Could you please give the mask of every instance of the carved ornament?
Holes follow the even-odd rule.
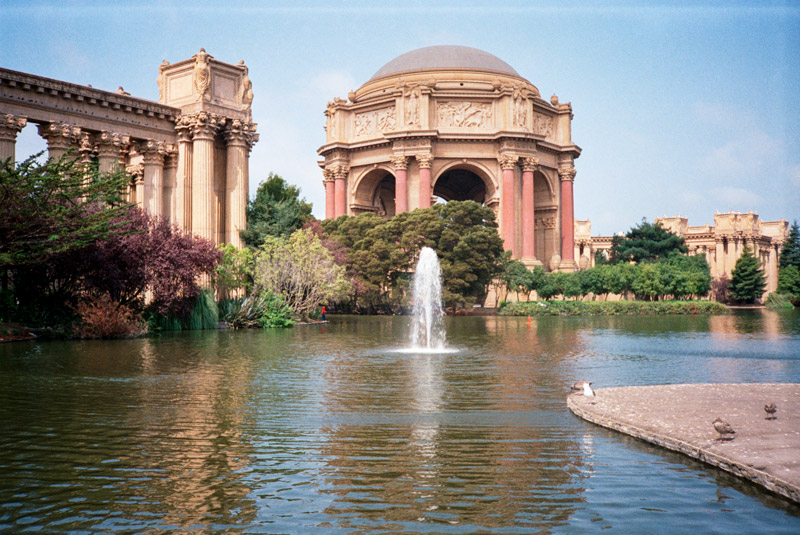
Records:
[[[424,154],[417,154],[415,157],[417,161],[420,168],[426,168],[430,169],[432,165],[433,155],[429,153]]]
[[[240,91],[240,99],[243,109],[250,110],[253,99],[252,82],[249,77],[249,70],[242,59],[238,64],[238,65],[243,71],[242,81]]]
[[[392,106],[387,108],[359,113],[355,115],[355,136],[362,137],[396,129],[396,124],[395,107]]]
[[[335,164],[330,167],[331,171],[333,172],[334,178],[342,180],[346,179],[349,172],[349,165],[345,164]]]
[[[443,127],[476,128],[486,128],[490,126],[490,121],[492,114],[491,105],[486,103],[462,102],[439,102],[437,105],[437,112],[438,126]]]
[[[64,148],[76,145],[81,141],[81,128],[77,126],[61,123],[46,123],[38,125],[39,135],[47,141],[49,147],[55,147]]]
[[[513,122],[515,126],[523,127],[523,128],[527,127],[528,93],[524,88],[518,86],[513,89],[512,95],[513,99]]]
[[[335,175],[334,169],[332,168],[326,168],[323,170],[323,174],[324,178],[323,183],[326,182],[330,182],[334,181]]]
[[[194,139],[213,139],[219,129],[223,127],[227,121],[225,117],[203,111],[192,114],[181,115],[178,119],[176,126],[179,132],[183,128],[189,128]]]
[[[27,118],[8,114],[0,116],[0,140],[11,141],[15,141],[17,134],[27,125]]]
[[[193,74],[194,82],[194,86],[200,100],[209,101],[211,96],[209,91],[210,87],[210,62],[211,56],[205,52],[204,48],[201,48],[199,52],[193,56],[195,63]]]
[[[131,176],[134,182],[141,182],[144,172],[144,166],[140,163],[138,164],[132,164],[125,167],[126,172]]]
[[[420,125],[419,109],[420,104],[419,103],[421,95],[419,86],[414,85],[406,94],[407,99],[405,105],[406,123],[407,125],[418,126]]]
[[[390,160],[393,166],[396,170],[403,169],[407,169],[409,157],[405,156],[391,156]]]
[[[533,120],[532,129],[533,133],[548,138],[552,138],[553,134],[553,118],[539,113],[533,113]]]
[[[558,173],[561,181],[574,181],[577,172],[574,168],[570,167],[570,168],[559,169]]]
[[[244,121],[238,119],[234,119],[228,122],[223,132],[226,140],[229,146],[245,146],[249,151],[258,140],[259,136],[256,132],[257,125],[255,123]]]
[[[502,169],[505,170],[514,169],[518,160],[519,160],[519,156],[515,155],[507,154],[503,154],[498,157],[498,161]]]
[[[538,158],[534,156],[535,157],[526,157],[522,159],[522,167],[523,171],[528,172],[533,172],[539,170],[539,162]]]

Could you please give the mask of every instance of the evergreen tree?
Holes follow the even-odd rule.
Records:
[[[796,220],[790,227],[788,238],[782,246],[779,263],[779,267],[783,269],[790,266],[793,266],[800,269],[800,229]]]
[[[612,239],[612,246],[610,252],[610,263],[633,262],[655,262],[666,258],[672,254],[677,253],[685,254],[689,251],[685,244],[685,240],[663,228],[660,223],[650,224],[644,218],[640,224],[632,228],[624,237],[616,236]]]
[[[730,294],[734,299],[750,303],[761,297],[765,289],[766,284],[764,275],[759,262],[752,254],[749,246],[745,246],[742,254],[736,262],[735,266],[732,272],[731,283],[729,287]]]
[[[300,191],[298,187],[290,185],[279,175],[270,172],[267,179],[259,185],[255,198],[249,201],[246,212],[247,224],[247,229],[240,232],[240,236],[248,247],[258,248],[264,241],[266,236],[287,237],[312,218],[311,213],[312,208],[311,204],[300,198]]]

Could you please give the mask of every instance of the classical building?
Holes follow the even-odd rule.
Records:
[[[71,149],[84,161],[96,160],[102,172],[123,165],[133,176],[129,196],[151,214],[163,216],[179,226],[216,243],[229,242],[241,247],[239,232],[246,224],[245,211],[249,186],[249,152],[259,136],[251,119],[252,87],[244,61],[234,65],[218,61],[201,49],[192,58],[172,64],[164,60],[158,69],[159,102],[133,97],[121,88],[112,92],[0,68],[0,160],[15,158],[16,136],[27,123],[36,123],[41,136],[46,140],[50,157],[58,158]]]
[[[573,198],[574,162],[582,150],[571,139],[572,104],[560,102],[554,94],[547,102],[537,88],[504,61],[484,51],[458,46],[434,46],[407,52],[381,67],[370,80],[344,98],[334,98],[327,107],[326,143],[318,150],[323,168],[327,218],[370,212],[389,217],[404,211],[428,207],[438,200],[473,200],[491,207],[497,215],[505,247],[529,266],[544,265],[546,269],[574,270]]]
[[[724,277],[730,279],[736,261],[742,253],[745,246],[749,246],[754,255],[760,260],[767,282],[765,296],[777,288],[778,270],[778,257],[784,241],[788,238],[789,224],[787,220],[770,221],[761,221],[757,213],[751,212],[746,213],[730,212],[714,214],[714,225],[689,226],[687,218],[682,216],[655,218],[664,228],[677,235],[684,238],[690,254],[699,254],[704,255],[710,267],[712,277],[716,279]],[[611,247],[612,237],[591,237],[591,220],[576,221],[576,242],[575,253],[582,269],[594,265],[596,251],[604,251],[606,255]]]

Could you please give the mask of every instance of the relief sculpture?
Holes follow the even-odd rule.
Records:
[[[355,114],[355,136],[362,137],[396,129],[396,122],[395,109],[392,105],[392,107],[366,112]]]
[[[541,135],[547,138],[553,138],[553,118],[539,113],[533,113],[533,132],[536,134]]]
[[[443,127],[490,127],[489,121],[492,114],[491,109],[491,105],[483,103],[461,102],[440,102],[437,107],[438,126]]]

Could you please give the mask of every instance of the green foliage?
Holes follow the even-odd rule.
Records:
[[[684,239],[666,230],[658,223],[652,224],[643,219],[640,224],[632,228],[624,237],[616,236],[612,239],[612,246],[610,252],[610,259],[611,263],[632,262],[636,263],[643,262],[652,262],[662,260],[675,253],[680,253],[684,254],[688,252]]]
[[[422,247],[428,246],[437,251],[443,275],[443,300],[450,307],[470,304],[484,297],[490,283],[501,274],[504,265],[502,241],[497,232],[497,225],[492,210],[473,201],[440,203],[431,208],[402,213],[387,221],[370,213],[355,217],[343,216],[335,220],[324,220],[322,227],[327,236],[346,249],[344,264],[352,284],[352,293],[348,298],[352,307],[373,310],[378,307],[402,305],[409,282],[409,273]]]
[[[595,316],[618,315],[662,315],[685,314],[723,314],[727,312],[727,308],[719,303],[708,301],[546,301],[509,303],[500,311],[500,315],[517,316]]]
[[[765,289],[766,285],[765,279],[759,262],[753,255],[749,246],[745,246],[741,256],[737,260],[732,273],[731,282],[729,287],[730,295],[735,299],[739,301],[750,303],[761,297]]]
[[[324,247],[319,238],[309,229],[302,229],[294,232],[288,239],[265,235],[264,241],[256,252],[254,262],[254,291],[258,293],[268,291],[278,294],[285,300],[285,304],[301,319],[307,319],[312,312],[324,302],[337,302],[349,293],[349,284],[343,267],[336,264],[331,253]]]
[[[99,173],[96,165],[81,164],[70,153],[57,160],[50,159],[41,165],[37,160],[41,153],[29,158],[15,166],[10,159],[0,163],[0,263],[0,269],[15,265],[20,266],[40,263],[55,255],[77,250],[112,235],[124,222],[119,219],[131,205],[124,202],[122,196],[130,179],[121,169],[108,173]]]
[[[217,303],[211,290],[204,289],[192,300],[190,311],[186,315],[171,313],[164,314],[153,312],[149,312],[148,323],[152,331],[210,330],[218,328],[220,315]]]
[[[777,292],[772,292],[767,297],[765,303],[766,307],[775,310],[790,310],[794,308],[792,300],[797,301],[796,297]]]
[[[276,174],[270,173],[265,181],[260,184],[257,190],[255,198],[249,201],[246,213],[247,223],[247,229],[240,232],[242,238],[248,247],[258,248],[267,236],[280,237],[287,237],[312,218],[311,213],[312,208],[311,204],[300,198],[300,191],[297,186],[289,185],[283,178]]]
[[[262,328],[285,328],[294,326],[293,311],[286,303],[283,297],[270,291],[263,292],[264,312],[260,319],[259,323]]]
[[[782,247],[779,262],[779,267],[783,269],[790,266],[793,266],[800,269],[800,229],[796,220],[790,227],[788,236]]]
[[[800,296],[800,267],[791,265],[781,269],[779,273],[777,291],[783,294],[798,296]]]
[[[216,288],[222,295],[226,296],[238,290],[242,290],[247,294],[251,291],[253,284],[253,278],[254,260],[253,251],[248,248],[239,249],[233,245],[228,243],[224,243],[217,246],[222,253],[222,257],[220,262],[215,271],[214,282]]]

